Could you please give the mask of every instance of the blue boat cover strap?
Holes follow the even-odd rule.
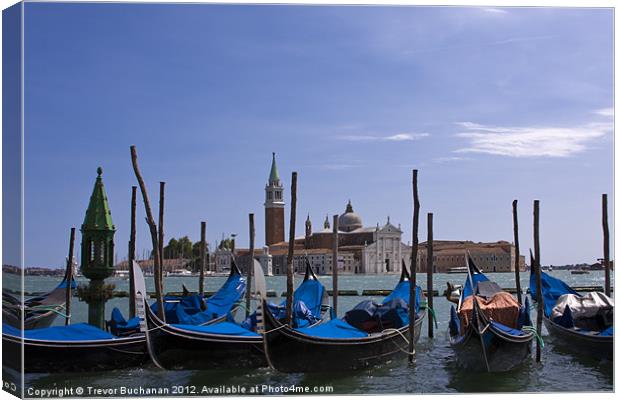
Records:
[[[115,337],[109,333],[86,323],[81,323],[64,326],[59,326],[37,329],[29,329],[23,331],[23,337],[27,339],[39,340],[62,341],[80,341],[95,340],[114,339]],[[22,336],[20,330],[9,326],[3,323],[2,329],[4,333],[15,336]]]
[[[205,326],[201,326],[181,324],[171,324],[171,326],[181,329],[196,332],[211,334],[228,335],[235,336],[256,337],[260,337],[261,335],[244,328],[239,325],[235,323],[227,322],[221,322]]]
[[[341,319],[335,319],[314,327],[296,329],[301,333],[311,336],[324,338],[343,339],[367,337],[367,333],[349,324],[345,321]]]

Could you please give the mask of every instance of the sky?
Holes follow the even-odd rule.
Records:
[[[70,227],[80,227],[100,165],[117,233],[115,239],[119,260],[124,258],[128,239],[131,186],[136,184],[130,160],[129,145],[136,145],[153,207],[157,208],[159,181],[166,181],[166,238],[186,235],[198,241],[201,221],[207,220],[207,240],[212,243],[234,232],[238,247],[249,247],[248,213],[256,213],[256,246],[264,245],[264,192],[274,151],[285,188],[286,230],[288,236],[291,171],[298,171],[297,235],[302,235],[307,214],[319,230],[326,215],[342,214],[349,199],[366,226],[383,225],[389,216],[392,223],[401,225],[405,244],[412,239],[412,169],[418,169],[421,208],[420,241],[426,238],[426,213],[433,212],[435,240],[513,241],[512,199],[519,200],[520,241],[523,255],[532,244],[532,200],[541,201],[541,263],[546,264],[592,263],[602,256],[601,193],[609,193],[613,205],[613,14],[611,9],[442,7],[89,4],[25,4],[25,266],[61,267],[67,254]],[[138,203],[138,252],[151,248],[142,202]]]

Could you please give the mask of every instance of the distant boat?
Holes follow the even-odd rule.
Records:
[[[176,269],[167,273],[166,277],[184,277],[193,276],[193,274],[191,271],[184,269]]]
[[[462,273],[467,273],[468,271],[467,267],[452,267],[448,269],[447,273],[451,274]]]
[[[585,274],[589,274],[589,271],[587,270],[582,269],[578,270],[571,270],[571,274],[578,275]]]
[[[128,278],[129,276],[129,271],[123,270],[116,270],[114,274],[116,278]]]

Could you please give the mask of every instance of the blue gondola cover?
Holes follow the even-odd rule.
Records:
[[[302,328],[298,329],[299,332],[310,336],[325,338],[331,338],[342,339],[366,337],[368,334],[362,330],[358,329],[341,319],[335,319],[311,328]]]
[[[215,324],[204,326],[191,325],[181,324],[172,324],[172,326],[177,328],[196,332],[212,334],[228,335],[237,336],[241,336],[260,337],[261,335],[244,328],[238,324],[229,322],[220,322]]]
[[[115,337],[109,333],[86,323],[82,323],[65,326],[60,326],[38,329],[32,329],[21,331],[3,323],[2,329],[4,333],[14,336],[20,336],[23,331],[23,337],[27,339],[39,340],[62,341],[80,341],[93,340],[114,339]]]

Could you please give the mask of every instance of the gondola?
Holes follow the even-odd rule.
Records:
[[[136,367],[144,363],[148,358],[145,335],[138,318],[125,321],[119,310],[113,309],[112,318],[108,323],[108,331],[83,323],[22,331],[6,324],[2,327],[3,347],[6,355],[2,358],[11,369],[21,370],[21,347],[23,342],[24,354],[24,371],[28,373],[33,372],[70,372],[115,370],[113,369]],[[175,309],[179,313],[192,320],[185,323],[209,324],[226,318],[226,314],[233,308],[245,291],[245,283],[238,270],[235,266],[225,284],[212,296],[205,300],[207,306],[206,310],[192,313],[180,301]]]
[[[544,309],[543,316],[543,322],[550,336],[558,340],[560,345],[573,352],[599,357],[613,358],[613,300],[602,298],[611,304],[611,309],[607,305],[600,308],[596,314],[591,318],[582,319],[574,318],[570,308],[561,310],[557,310],[563,312],[554,318],[554,310],[562,295],[574,295],[578,298],[584,297],[564,282],[541,271],[542,292]],[[535,272],[535,268],[532,268],[530,274],[530,295],[533,301],[537,303],[537,288]],[[600,297],[605,296],[599,293]]]
[[[54,321],[58,315],[63,315],[65,309],[67,280],[68,271],[66,271],[62,281],[54,289],[47,293],[24,301],[22,307],[22,302],[17,298],[3,291],[2,322],[14,328],[20,329],[22,322],[22,313],[23,319],[24,329],[48,328]],[[76,288],[76,283],[72,279],[72,289]],[[23,314],[22,310],[26,311]]]
[[[400,279],[394,290],[378,305],[369,301],[361,303],[341,319],[333,319],[318,326],[305,328],[293,328],[277,320],[268,308],[264,307],[265,340],[264,345],[269,365],[280,372],[307,372],[357,370],[381,363],[393,358],[406,355],[409,333],[407,306],[409,298],[409,276],[404,264]],[[397,318],[383,325],[384,318],[373,318],[368,311],[374,307],[387,309],[391,305],[398,305],[389,311],[390,315]],[[415,340],[418,340],[424,313],[417,312],[415,324]],[[416,294],[418,307],[420,303],[421,291],[418,286]]]
[[[35,372],[76,372],[110,370],[137,366],[143,363],[147,358],[144,335],[138,334],[126,337],[117,337],[106,331],[84,323],[70,325],[22,331],[3,324],[2,338],[3,342],[3,351],[7,353],[3,360],[11,369],[21,370],[21,352],[23,343],[24,367],[24,372],[28,373]]]
[[[243,325],[231,320],[201,326],[182,324],[171,324],[162,322],[150,308],[144,308],[144,317],[148,325],[147,338],[149,353],[153,361],[158,367],[166,369],[179,369],[202,370],[221,368],[254,368],[267,366],[263,348],[263,336],[252,329],[251,323],[247,321]],[[311,266],[307,262],[306,273],[304,279],[294,294],[294,305],[300,304],[300,296],[307,300],[302,311],[315,310],[322,314],[314,324],[319,323],[325,309],[326,297],[326,291],[312,270]],[[297,317],[304,319],[309,316],[304,314]]]
[[[165,319],[167,323],[179,323],[193,325],[206,325],[224,321],[231,318],[234,314],[238,306],[246,291],[246,282],[233,257],[230,272],[227,279],[220,289],[210,297],[204,298],[198,294],[189,292],[185,286],[183,286],[183,296],[168,295],[164,297],[164,301]],[[155,301],[150,307],[153,313],[157,314],[157,304]]]
[[[468,253],[468,277],[465,281],[457,309],[452,305],[449,326],[449,343],[455,352],[457,363],[460,368],[472,371],[503,372],[512,370],[520,366],[530,357],[532,341],[535,337],[529,315],[529,302],[526,297],[525,305],[521,305],[508,293],[503,291],[496,283],[489,280],[477,267]]]

